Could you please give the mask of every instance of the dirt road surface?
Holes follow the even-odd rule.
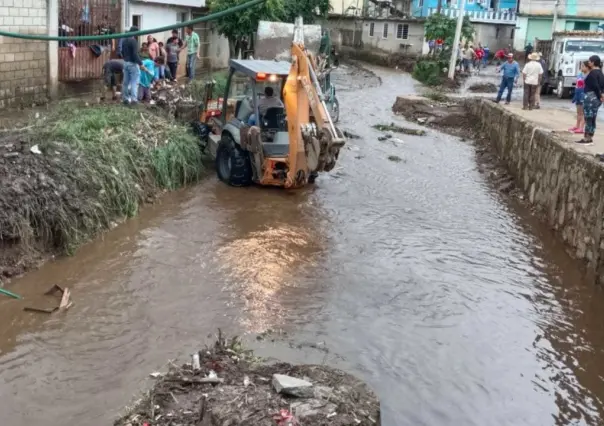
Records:
[[[0,417],[4,426],[52,426],[86,424],[108,424],[169,358],[189,356],[218,326],[231,335],[282,329],[288,336],[254,343],[260,353],[293,362],[325,362],[353,373],[369,383],[381,397],[384,425],[496,425],[601,424],[604,413],[604,330],[604,294],[584,282],[578,263],[571,260],[545,227],[539,225],[523,209],[493,190],[478,169],[472,144],[430,129],[425,136],[403,135],[381,141],[372,125],[392,122],[413,127],[390,112],[396,96],[417,92],[410,75],[377,69],[380,78],[353,67],[344,67],[334,75],[342,108],[342,126],[360,135],[342,153],[337,170],[319,178],[316,185],[296,192],[257,188],[233,189],[211,178],[191,189],[162,198],[162,202],[68,258],[46,265],[10,286],[26,297],[24,301],[0,299]],[[45,303],[43,293],[54,284],[70,287],[75,305],[66,313],[49,317],[21,312],[24,306]]]

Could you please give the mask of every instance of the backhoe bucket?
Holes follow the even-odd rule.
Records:
[[[254,58],[257,59],[291,61],[291,53],[292,43],[294,39],[294,24],[289,23],[266,21],[260,21],[258,27],[254,50]],[[303,25],[304,40],[304,44],[307,49],[314,54],[318,53],[322,36],[320,25]]]

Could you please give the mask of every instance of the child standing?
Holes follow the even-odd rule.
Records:
[[[179,44],[179,39],[174,37],[169,39],[166,46],[166,52],[167,56],[166,56],[168,68],[171,75],[171,81],[176,81],[177,71],[178,67],[179,53],[180,48],[178,42]]]
[[[159,55],[158,59],[160,59],[158,68],[159,70],[158,74],[159,80],[163,80],[167,78],[166,73],[166,56],[167,56],[165,47],[163,42],[159,42]]]
[[[584,124],[585,126],[584,118],[583,105],[585,94],[584,90],[585,84],[584,80],[589,70],[586,62],[581,62],[581,72],[577,76],[576,89],[575,87],[574,95],[572,101],[576,106],[577,115],[576,126],[569,129],[569,132],[577,134],[582,134],[584,131]]]
[[[156,67],[154,61],[150,59],[145,59],[142,61],[143,65],[141,69],[139,84],[139,100],[143,102],[149,102],[151,99],[151,87],[155,77],[155,69]]]

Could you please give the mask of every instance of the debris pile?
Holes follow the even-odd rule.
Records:
[[[178,367],[172,363],[167,374],[151,373],[158,381],[124,416],[115,422],[115,426],[141,426],[146,424],[155,426],[182,425],[210,426],[225,425],[283,426],[290,425],[336,426],[351,425],[380,425],[380,408],[378,398],[364,383],[346,373],[325,366],[313,365],[295,366],[285,363],[269,364],[254,356],[252,352],[244,349],[239,338],[226,339],[219,334],[218,340],[212,347],[193,355],[192,363]]]
[[[407,119],[426,126],[439,128],[460,136],[471,136],[476,130],[475,123],[467,113],[463,105],[455,102],[438,102],[424,97],[411,95],[397,97],[392,109],[395,114],[404,116]]]
[[[135,215],[140,205],[153,199],[160,191],[175,189],[194,181],[202,174],[201,153],[198,140],[187,127],[147,109],[139,110],[118,105],[106,105],[86,107],[66,103],[57,105],[42,116],[32,117],[27,126],[20,129],[2,132],[0,136],[0,235],[3,245],[0,255],[0,279],[20,274],[40,261],[55,254],[70,254],[96,234],[111,227],[113,223]]]
[[[152,102],[159,107],[166,111],[169,116],[177,119],[182,122],[190,122],[198,119],[199,117],[201,97],[194,88],[185,85],[171,84],[167,83],[152,91]]]
[[[486,83],[476,83],[469,86],[468,90],[472,92],[479,93],[494,93],[498,91],[498,87],[493,83],[488,82]]]
[[[387,132],[394,132],[401,133],[409,135],[423,136],[427,133],[425,130],[409,128],[399,126],[393,123],[388,124],[390,125],[383,124],[379,124],[371,126],[377,130]]]

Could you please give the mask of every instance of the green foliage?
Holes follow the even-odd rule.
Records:
[[[457,20],[446,16],[442,14],[433,14],[426,20],[425,27],[425,36],[426,40],[435,40],[440,39],[444,40],[445,45],[452,46],[454,42]],[[467,15],[465,16],[463,22],[461,37],[462,40],[467,41],[473,40],[475,31]]]
[[[297,16],[302,16],[305,24],[313,24],[318,17],[326,17],[331,8],[329,0],[284,0],[284,14],[282,18],[283,22],[293,22]],[[317,16],[317,9],[319,13]]]
[[[113,105],[84,108],[63,105],[46,118],[35,123],[29,136],[33,143],[37,143],[42,151],[34,170],[45,170],[40,174],[47,176],[47,187],[31,194],[30,198],[1,217],[2,226],[10,226],[23,241],[29,234],[41,242],[69,253],[97,232],[110,226],[112,221],[136,215],[140,205],[151,195],[162,189],[174,189],[195,181],[201,173],[201,154],[197,140],[186,127],[147,111]]]
[[[319,17],[326,17],[330,7],[329,0],[268,0],[264,3],[247,9],[236,14],[233,14],[215,21],[220,34],[228,38],[232,46],[237,41],[256,32],[259,20],[293,22],[297,16],[302,16],[305,23],[313,23]],[[223,11],[249,1],[247,0],[211,0],[209,4],[210,11],[213,13]],[[232,48],[230,53],[234,53]]]
[[[196,80],[193,80],[186,88],[186,93],[192,97],[196,101],[202,101],[206,99],[205,93],[206,89],[205,85],[208,80],[214,80],[215,84],[213,89],[212,98],[216,99],[220,97],[224,97],[225,93],[228,76],[228,71],[224,70],[222,71],[218,71]]]
[[[245,36],[248,36],[256,31],[259,20],[279,21],[283,17],[285,12],[283,0],[266,0],[263,4],[248,8],[235,14],[216,20],[217,28],[220,34],[225,36],[231,40],[237,40]],[[249,0],[211,0],[209,6],[211,13],[220,12],[247,2]]]
[[[429,86],[433,86],[441,84],[442,79],[442,68],[438,61],[432,60],[425,60],[421,61],[418,61],[415,66],[412,74],[415,79]]]

